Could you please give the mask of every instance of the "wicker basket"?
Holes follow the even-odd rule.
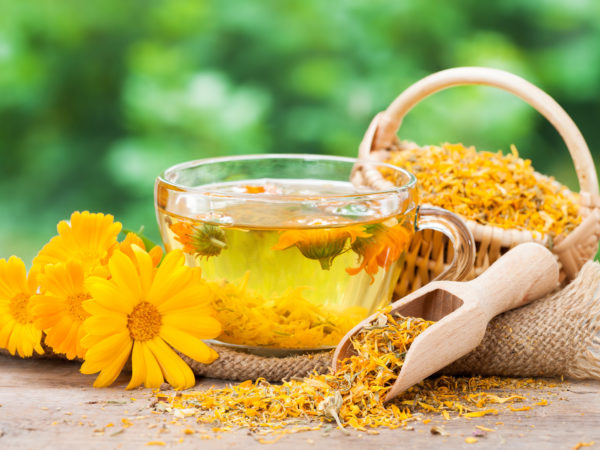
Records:
[[[549,236],[534,231],[506,229],[477,223],[471,220],[465,220],[475,239],[477,251],[475,265],[470,277],[477,276],[509,249],[523,242],[538,242],[550,248],[557,256],[561,265],[561,278],[570,280],[574,278],[585,262],[593,258],[596,253],[600,239],[600,199],[597,176],[591,154],[583,137],[575,124],[558,103],[541,90],[518,76],[500,70],[475,67],[463,67],[442,71],[431,75],[412,85],[396,98],[386,111],[377,114],[371,123],[359,147],[359,158],[387,161],[392,153],[417,146],[399,140],[396,134],[404,115],[421,100],[438,91],[457,85],[487,85],[503,89],[518,96],[535,108],[552,123],[564,140],[573,160],[580,185],[580,207],[581,223],[568,235],[561,235],[553,241]],[[453,250],[448,240],[443,234],[429,230],[417,232],[407,252],[401,277],[396,288],[396,295],[402,296],[441,275],[449,266],[453,258]]]

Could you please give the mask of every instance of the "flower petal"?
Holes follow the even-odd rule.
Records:
[[[8,339],[8,344],[7,348],[10,353],[14,356],[18,348],[18,344],[21,339],[22,330],[22,326],[20,324],[16,323]],[[24,357],[21,353],[19,349],[19,356]]]
[[[165,326],[181,330],[199,339],[212,339],[218,337],[222,331],[222,327],[219,321],[213,317],[207,316],[176,314],[169,314],[162,317],[163,328]]]
[[[103,369],[101,371],[94,383],[94,387],[104,387],[113,383],[119,375],[131,353],[131,343],[128,344],[119,349],[111,363]]]
[[[133,254],[135,258],[139,272],[139,280],[141,284],[142,292],[147,293],[149,290],[152,283],[153,278],[155,269],[154,268],[154,264],[152,260],[151,255],[136,245],[132,245]]]
[[[77,348],[79,347],[78,343],[79,329],[81,325],[81,322],[71,322],[70,328],[66,338],[59,344],[59,352],[66,354],[67,359],[71,360],[75,358],[76,356],[81,358],[85,355],[82,354],[77,354]]]
[[[11,256],[7,261],[4,259],[0,259],[0,297],[7,299],[11,299],[21,293],[29,293],[26,277],[26,270],[25,265],[21,259],[15,256]]]
[[[130,258],[128,258],[122,251],[115,251],[110,259],[108,264],[112,278],[111,282],[114,283],[116,289],[121,293],[121,297],[125,297],[130,301],[132,301],[132,305],[137,303],[141,298],[142,293],[140,283],[139,276],[136,268]]]
[[[163,383],[164,379],[162,371],[154,355],[151,351],[146,342],[141,343],[141,348],[145,363],[146,371],[146,376],[144,384],[146,388],[158,388]]]
[[[127,317],[127,313],[118,312],[112,309],[107,308],[101,305],[93,299],[83,301],[82,304],[83,309],[90,315],[111,315]]]
[[[283,250],[288,248],[294,245],[298,241],[302,239],[302,235],[295,231],[284,231],[280,236],[278,242],[271,248],[274,250]]]
[[[193,373],[187,364],[160,338],[156,338],[147,341],[147,345],[155,356],[168,383],[177,390],[189,388],[195,386],[195,379]]]
[[[173,291],[181,289],[181,286],[185,286],[193,276],[191,269],[183,264],[185,260],[183,254],[180,250],[173,250],[167,254],[156,272],[155,276],[147,296],[146,300],[158,306],[170,296]]]
[[[124,344],[131,346],[132,341],[127,330],[122,332],[108,337],[89,348],[85,356],[86,363],[102,364],[112,359],[119,349],[123,347]],[[96,370],[90,373],[96,372]]]
[[[157,305],[158,310],[162,313],[165,314],[171,311],[210,304],[214,297],[212,290],[204,284],[200,285],[194,283],[187,286],[179,286],[172,288],[171,292],[164,296],[164,300]]]
[[[143,344],[138,341],[134,341],[133,346],[132,354],[131,356],[132,374],[130,381],[126,388],[127,389],[132,389],[136,387],[141,385],[144,381],[146,377],[146,366],[142,348],[141,347]]]
[[[17,323],[10,317],[3,325],[0,329],[0,348],[8,349],[8,344],[9,338],[12,333],[14,327]]]
[[[209,364],[218,358],[218,354],[213,349],[209,347],[201,340],[189,334],[179,330],[171,326],[167,326],[163,325],[160,332],[160,336],[174,348],[193,359],[202,363]]]
[[[135,304],[132,298],[129,297],[119,290],[115,284],[109,280],[94,277],[89,279],[87,286],[95,302],[96,302],[101,306],[109,310],[122,313],[127,315],[131,313]]]
[[[112,335],[127,330],[127,317],[123,315],[112,314],[110,315],[94,315],[86,319],[84,323],[85,329],[88,333],[97,335],[101,334],[108,335]]]

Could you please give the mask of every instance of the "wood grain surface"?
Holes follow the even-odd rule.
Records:
[[[93,377],[79,374],[79,363],[51,360],[22,360],[0,355],[0,449],[43,449],[50,448],[91,449],[168,448],[239,449],[266,448],[306,449],[315,448],[339,449],[404,448],[411,449],[450,448],[563,449],[571,449],[581,442],[597,442],[590,448],[600,448],[600,381],[563,382],[556,387],[534,392],[519,391],[520,394],[547,398],[550,405],[521,412],[502,412],[497,415],[471,419],[455,418],[448,421],[432,416],[430,423],[414,422],[412,431],[379,429],[377,434],[355,432],[345,435],[328,425],[323,430],[286,435],[273,445],[262,444],[256,434],[244,429],[226,433],[213,433],[209,426],[197,424],[192,418],[174,420],[173,415],[152,413],[152,393],[149,389],[124,390],[128,377],[122,376],[111,388],[97,389],[92,388]],[[466,443],[465,438],[478,431],[476,425],[494,429],[473,444]],[[223,380],[198,380],[197,388],[224,385]],[[430,431],[433,426],[442,426],[449,436],[432,435]],[[152,441],[164,442],[164,446],[147,446]],[[186,429],[195,433],[185,434]]]

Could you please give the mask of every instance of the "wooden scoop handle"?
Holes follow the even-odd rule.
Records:
[[[474,292],[482,309],[487,313],[488,320],[501,313],[524,305],[548,293],[558,286],[559,280],[559,266],[555,256],[545,247],[536,243],[525,243],[517,246],[505,254],[476,279],[467,283]]]

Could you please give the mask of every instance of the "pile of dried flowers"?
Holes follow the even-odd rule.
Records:
[[[58,223],[58,233],[40,250],[28,274],[22,260],[15,256],[0,260],[0,347],[22,357],[43,353],[42,340],[54,353],[64,355],[69,359],[79,358],[83,360],[81,372],[87,374],[99,373],[93,386],[110,386],[131,356],[132,374],[128,389],[138,386],[159,387],[165,380],[177,389],[189,388],[195,384],[194,374],[188,365],[177,355],[176,350],[200,362],[209,363],[219,356],[201,340],[213,338],[221,334],[221,325],[213,316],[210,290],[200,276],[200,270],[184,265],[184,254],[178,250],[170,252],[164,258],[159,246],[147,249],[142,239],[130,232],[121,243],[117,238],[123,226],[110,215],[74,212],[69,220]]]
[[[506,404],[510,411],[527,411],[531,406],[512,407],[513,403],[524,401],[525,397],[512,394],[504,395],[501,391],[540,385],[547,388],[550,384],[532,380],[503,379],[495,377],[454,378],[445,376],[424,381],[388,403],[383,402],[403,364],[404,356],[414,339],[432,323],[421,319],[393,316],[386,312],[373,326],[367,327],[352,339],[355,354],[341,362],[336,372],[323,375],[314,374],[302,380],[285,381],[280,385],[271,384],[260,378],[255,383],[248,381],[228,387],[168,396],[157,392],[157,410],[172,411],[178,417],[195,416],[200,423],[213,424],[215,431],[228,431],[241,426],[270,432],[283,433],[311,430],[325,421],[335,420],[340,428],[347,427],[362,431],[377,427],[397,428],[405,427],[423,413],[435,414],[447,420],[453,415],[470,418],[499,413],[498,405]],[[548,401],[542,400],[536,405],[545,406]]]
[[[393,153],[387,162],[405,168],[417,176],[422,202],[448,209],[478,223],[505,228],[536,231],[553,236],[571,232],[581,220],[578,214],[577,196],[551,178],[535,173],[530,160],[521,159],[513,145],[510,154],[476,151],[474,147],[465,147],[461,144],[445,144],[439,147],[413,148]]]

